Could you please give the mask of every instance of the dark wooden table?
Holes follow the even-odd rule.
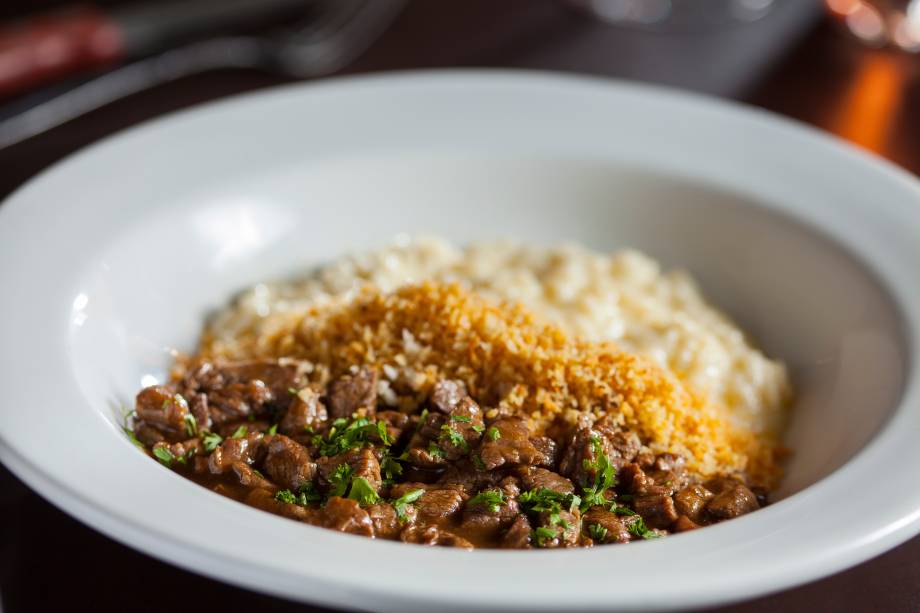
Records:
[[[30,491],[0,466],[0,592],[5,613],[71,609],[75,603],[96,610],[160,611],[173,609],[194,610],[320,611],[242,590],[175,569],[117,543],[78,523]],[[920,173],[920,59],[860,47],[825,22],[794,44],[769,72],[735,96],[746,102],[806,122],[863,146],[915,173]],[[470,0],[450,3],[414,1],[389,32],[346,72],[355,73],[392,69],[452,66],[493,66],[561,69],[617,75],[616,63],[602,62],[605,36],[593,25],[563,10],[552,0],[512,1]],[[229,71],[188,78],[126,99],[35,139],[0,152],[0,198],[55,161],[100,138],[145,119],[211,99],[285,82],[281,77],[250,72]],[[783,593],[721,609],[725,612],[883,611],[899,613],[920,612],[920,537],[884,555],[836,576]],[[20,14],[37,3],[11,0],[0,7],[0,18]],[[590,39],[595,47],[575,44]],[[131,495],[130,483],[122,494]]]

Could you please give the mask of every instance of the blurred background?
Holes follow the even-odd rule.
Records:
[[[78,5],[54,0],[3,0],[0,4],[0,199],[60,158],[99,139],[144,120],[210,100],[280,84],[379,71],[460,67],[493,67],[556,70],[662,84],[736,100],[805,122],[886,158],[920,175],[920,0],[376,0],[102,0]],[[0,610],[10,613],[72,607],[75,598],[100,610],[154,611],[211,607],[279,611],[310,610],[181,572],[118,544],[78,524],[32,493],[0,466]],[[840,576],[721,611],[920,611],[920,538]]]

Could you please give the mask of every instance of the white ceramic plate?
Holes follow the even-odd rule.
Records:
[[[0,390],[0,459],[51,502],[121,542],[185,568],[256,590],[334,606],[387,610],[596,610],[687,607],[747,598],[815,579],[867,559],[913,536],[920,527],[920,378],[914,352],[920,327],[920,189],[912,176],[806,128],[737,106],[654,88],[535,73],[456,72],[404,74],[332,81],[243,96],[158,120],[94,146],[51,169],[16,193],[0,209]],[[346,251],[380,245],[401,232],[434,232],[459,241],[504,234],[547,243],[570,238],[604,250],[630,245],[697,273],[710,297],[739,320],[769,352],[789,362],[799,394],[788,442],[796,449],[777,504],[735,521],[654,542],[572,551],[454,551],[374,541],[301,525],[227,500],[169,472],[134,449],[119,431],[118,404],[129,405],[141,383],[164,374],[171,348],[191,349],[204,314],[250,283],[278,276]]]

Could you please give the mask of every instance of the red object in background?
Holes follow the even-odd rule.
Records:
[[[124,55],[124,41],[118,25],[109,17],[93,7],[85,6],[29,19],[0,30],[0,97],[16,94],[35,86],[73,73],[105,67],[118,61]]]

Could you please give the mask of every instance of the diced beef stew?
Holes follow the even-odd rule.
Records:
[[[607,420],[553,428],[554,437],[531,433],[525,419],[485,409],[459,380],[437,381],[425,402],[407,411],[405,403],[385,404],[379,397],[379,374],[369,367],[356,368],[321,389],[307,381],[308,367],[292,359],[224,364],[201,362],[179,381],[145,388],[137,395],[132,434],[136,442],[167,467],[201,485],[251,506],[305,523],[359,535],[419,544],[466,548],[562,548],[626,543],[694,529],[755,511],[765,502],[761,491],[732,476],[706,480],[688,472],[681,456],[651,453],[633,432],[623,431]]]

